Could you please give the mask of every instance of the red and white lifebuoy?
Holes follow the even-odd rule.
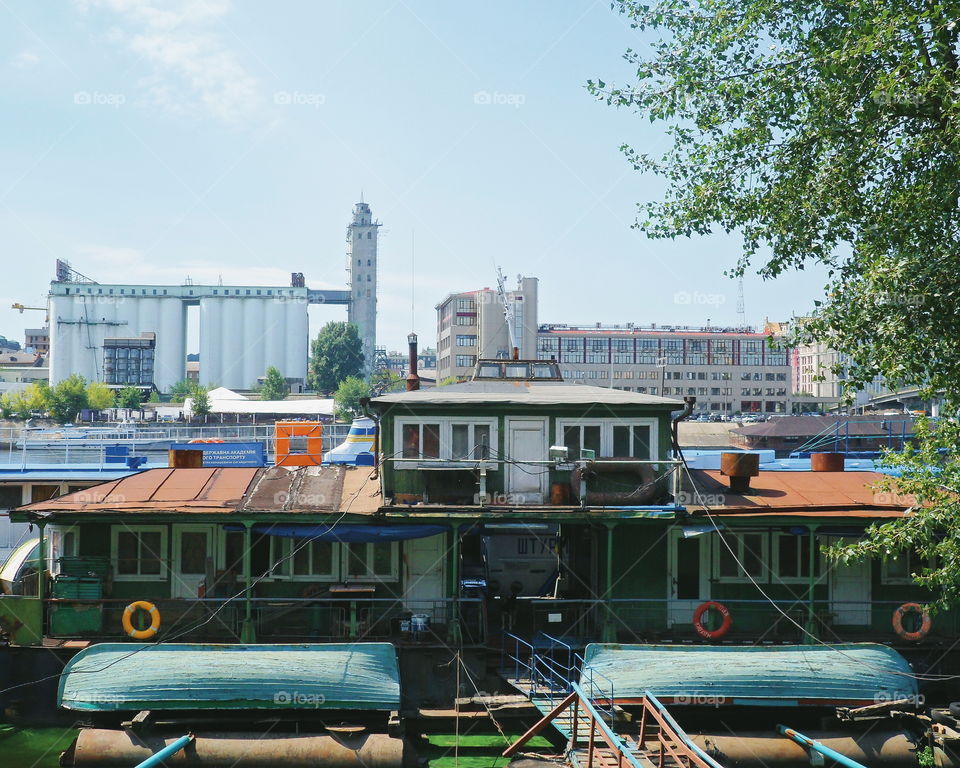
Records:
[[[697,633],[703,637],[710,640],[717,640],[725,636],[729,631],[732,625],[732,617],[727,607],[721,603],[714,601],[706,601],[697,607],[693,616],[693,625]],[[723,617],[721,624],[716,630],[709,630],[704,626],[703,621],[706,614],[711,610],[716,611]]]
[[[930,616],[919,603],[909,602],[898,607],[893,613],[892,624],[894,630],[898,636],[905,640],[913,642],[919,641],[926,637],[930,630],[932,625],[932,621]],[[910,613],[917,613],[920,617],[920,627],[915,631],[911,632],[906,630],[903,625],[904,617]]]

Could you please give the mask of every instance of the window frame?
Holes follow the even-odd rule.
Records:
[[[786,531],[771,531],[770,542],[769,546],[772,566],[772,575],[776,583],[791,584],[808,584],[810,580],[809,576],[798,575],[794,576],[783,576],[780,571],[780,549],[779,544],[781,536],[795,539],[798,551],[798,566],[801,562],[802,550],[801,540],[810,538],[810,533],[799,535],[790,533]],[[827,575],[825,565],[823,549],[820,545],[819,537],[813,536],[813,542],[817,549],[815,557],[815,571],[813,575],[814,584],[823,584]]]
[[[738,576],[729,576],[721,575],[720,564],[721,551],[726,551],[726,547],[721,540],[721,536],[728,537],[726,540],[732,545],[731,539],[735,539],[737,543],[736,550],[736,559],[743,563],[744,546],[743,537],[747,535],[761,535],[761,550],[759,558],[762,571],[759,575],[751,574],[752,580],[761,583],[769,583],[771,571],[769,563],[770,539],[770,532],[765,530],[742,530],[734,531],[726,530],[719,533],[714,540],[711,574],[713,579],[718,583],[726,584],[743,583],[751,583],[751,578],[743,574],[738,567]]]
[[[121,525],[111,525],[111,563],[114,581],[144,582],[151,581],[167,581],[169,577],[169,543],[170,539],[168,526],[162,525]],[[139,564],[142,559],[138,549],[138,574],[120,574],[119,569],[119,537],[121,533],[131,533],[135,534],[160,532],[160,572],[156,574],[143,574],[139,572]]]
[[[881,585],[916,585],[915,580],[909,575],[919,569],[914,564],[914,560],[919,564],[920,556],[914,551],[909,549],[904,551],[897,553],[897,558],[891,557],[883,557],[881,560],[881,574],[880,572]],[[907,560],[907,576],[903,577],[897,576],[891,576],[889,573],[889,563],[894,560],[906,556]]]
[[[499,419],[495,417],[479,417],[423,416],[421,417],[397,417],[394,423],[394,437],[398,455],[394,465],[395,469],[408,470],[419,470],[421,462],[429,461],[434,462],[438,459],[427,459],[402,456],[404,426],[419,425],[422,433],[422,426],[426,424],[439,425],[439,459],[451,466],[475,467],[480,461],[485,461],[488,467],[496,468],[499,464]],[[453,425],[467,424],[472,435],[476,426],[488,426],[490,430],[490,440],[489,445],[492,459],[452,459],[453,442],[452,437]]]
[[[341,567],[341,542],[335,541],[329,542],[332,548],[331,571],[325,574],[296,574],[293,569],[294,559],[293,552],[297,545],[303,544],[308,550],[312,568],[312,548],[304,542],[313,540],[307,537],[301,538],[274,536],[270,536],[270,564],[279,563],[281,567],[271,570],[271,577],[288,581],[327,582],[334,583],[340,581]]]
[[[581,419],[565,417],[556,418],[555,440],[554,445],[565,445],[564,438],[564,432],[567,427],[574,426],[599,426],[601,430],[601,453],[597,458],[613,456],[613,426],[619,426],[634,427],[638,426],[650,428],[650,454],[648,458],[636,460],[654,461],[658,459],[659,436],[658,431],[658,420],[654,417],[609,418],[591,419]],[[571,457],[571,460],[578,460],[580,457]],[[630,436],[631,442],[633,438],[631,430]]]
[[[350,544],[343,542],[339,543],[343,554],[340,558],[341,568],[340,567],[341,581],[345,583],[395,582],[400,580],[399,563],[399,541],[390,541],[388,542],[362,542],[366,548],[366,562],[368,566],[372,561],[372,547],[377,543],[387,543],[391,545],[391,571],[389,575],[378,575],[371,572],[364,575],[352,575],[347,572],[349,560],[348,548]]]

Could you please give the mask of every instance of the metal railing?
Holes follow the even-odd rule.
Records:
[[[250,599],[250,619],[257,638],[266,641],[358,641],[385,640],[401,642],[447,642],[453,621],[468,644],[481,644],[486,640],[480,598],[409,600],[398,598],[348,598],[318,597],[258,597]],[[212,598],[150,599],[162,617],[156,640],[177,640],[236,642],[240,640],[247,617],[247,600],[240,596],[234,599]],[[134,598],[108,598],[94,599],[50,598],[45,600],[47,611],[47,636],[61,638],[127,639],[122,622],[123,612]],[[141,619],[134,616],[134,626],[138,629]]]

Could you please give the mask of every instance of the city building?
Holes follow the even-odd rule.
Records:
[[[29,328],[25,329],[25,348],[46,355],[48,354],[50,345],[49,334],[49,327],[41,328]]]
[[[47,381],[49,377],[49,370],[45,358],[39,353],[4,350],[0,352],[0,393],[13,392],[26,388],[30,384],[36,381]]]
[[[790,387],[791,373],[788,351],[772,337],[749,328],[612,325],[577,326],[561,324],[548,324],[538,327],[537,358],[558,360],[565,380],[666,397],[697,396],[697,411],[722,414],[743,413],[790,413],[792,402]]]
[[[378,239],[380,222],[373,219],[370,206],[362,201],[354,206],[352,223],[347,228],[347,268],[351,297],[348,314],[349,321],[357,325],[367,372],[372,370],[375,357],[376,337],[378,257]]]
[[[498,291],[489,288],[447,295],[436,307],[438,320],[437,337],[437,380],[442,381],[451,377],[462,379],[469,377],[478,358],[508,358],[512,353],[507,317],[513,327],[520,358],[536,358],[538,278],[519,276],[516,290],[504,292],[507,309]]]

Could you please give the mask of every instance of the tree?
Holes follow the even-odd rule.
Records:
[[[98,411],[104,410],[113,406],[115,397],[113,391],[104,382],[94,381],[87,384],[86,391],[88,406],[91,410]]]
[[[136,409],[140,408],[142,400],[142,393],[139,388],[131,386],[126,386],[119,391],[117,395],[117,406],[129,409]]]
[[[190,379],[184,379],[170,386],[169,393],[171,397],[171,401],[175,403],[183,403],[186,397],[191,396],[195,385]]]
[[[262,400],[283,400],[289,392],[289,387],[285,379],[279,370],[274,365],[267,368],[263,384],[260,388],[260,395]]]
[[[405,389],[405,379],[394,372],[387,369],[379,369],[371,374],[369,381],[371,396],[377,396],[394,392],[399,392]]]
[[[637,76],[619,88],[596,79],[587,89],[600,99],[666,125],[670,145],[664,154],[655,156],[626,145],[622,148],[632,167],[664,178],[664,196],[641,204],[637,226],[653,238],[687,237],[721,230],[743,236],[743,257],[728,270],[734,276],[754,267],[766,279],[813,264],[825,265],[829,280],[811,321],[798,328],[794,340],[822,341],[841,354],[849,394],[881,375],[890,385],[919,384],[925,396],[942,390],[951,415],[960,410],[960,268],[960,121],[957,2],[905,5],[855,0],[842,3],[785,3],[768,0],[712,0],[708,2],[620,0],[614,4],[636,30],[654,33],[650,45],[625,53]],[[924,501],[913,517],[873,529],[864,543],[842,551],[849,558],[916,547],[928,552],[960,535],[960,521],[949,515],[941,493],[960,448],[960,432],[942,426],[919,433],[917,452],[904,459],[905,476],[896,484],[919,491]],[[960,557],[941,558],[929,584],[960,583]],[[930,475],[922,462],[938,460],[939,475]]]
[[[368,385],[361,377],[349,376],[342,381],[334,394],[334,401],[336,418],[342,421],[350,421],[363,413],[360,404],[361,398],[370,397],[370,389]]]
[[[50,408],[51,391],[48,384],[44,381],[30,383],[32,384],[17,392],[6,393],[0,401],[0,405],[6,415],[11,414],[20,418],[26,419],[37,413],[44,414]]]
[[[148,402],[153,404],[157,404],[162,402],[159,392],[155,390],[152,390],[149,397]]]
[[[59,382],[52,389],[49,409],[52,417],[60,423],[70,422],[77,418],[80,412],[88,407],[86,380],[78,374],[71,374],[70,376]]]
[[[193,416],[204,418],[209,415],[211,407],[208,393],[208,389],[200,385],[196,385],[190,394],[192,405],[191,409]]]
[[[362,351],[362,345],[356,325],[348,322],[330,322],[325,325],[311,344],[311,355],[309,364],[308,379],[309,386],[318,392],[329,393],[335,391],[341,382],[349,377],[362,375],[364,359]]]

